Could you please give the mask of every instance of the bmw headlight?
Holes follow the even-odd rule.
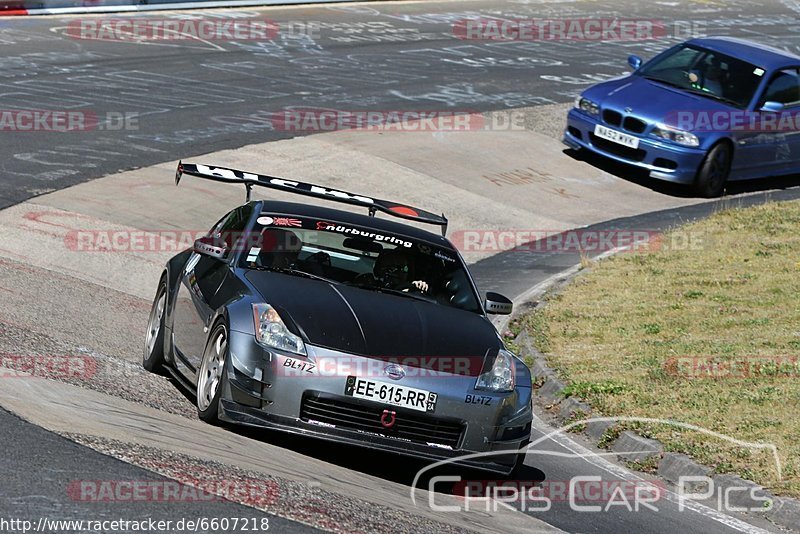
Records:
[[[255,337],[257,342],[267,347],[286,351],[302,355],[306,355],[306,350],[303,340],[298,336],[289,331],[277,311],[271,305],[264,303],[252,305],[253,309],[255,332]]]
[[[599,115],[599,105],[593,101],[583,97],[579,96],[575,100],[574,104],[575,108],[579,109],[584,112],[591,115]]]
[[[689,132],[670,127],[662,124],[658,124],[651,133],[656,137],[674,142],[684,146],[693,147],[699,146],[699,140],[697,136]]]
[[[515,364],[513,354],[505,350],[500,350],[497,355],[493,360],[487,360],[475,385],[475,389],[502,392],[513,391],[515,384]],[[486,365],[490,364],[491,365],[487,370]]]

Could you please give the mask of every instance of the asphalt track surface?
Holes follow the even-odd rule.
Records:
[[[196,521],[201,518],[238,518],[258,524],[267,517],[270,528],[283,532],[316,532],[313,528],[218,498],[212,500],[210,495],[199,495],[195,502],[177,500],[116,502],[112,510],[102,504],[81,498],[79,484],[84,481],[94,484],[90,488],[100,487],[93,481],[133,481],[145,483],[156,489],[160,483],[169,484],[169,479],[92,450],[21,420],[0,408],[0,425],[3,429],[3,461],[0,466],[3,483],[0,492],[0,513],[5,520],[12,518],[38,525],[39,520],[52,520],[50,531],[64,531],[68,528],[56,528],[56,521],[151,520],[155,522],[172,521],[174,532],[176,522],[182,519]],[[180,493],[184,488],[180,487],[175,490]],[[71,498],[63,498],[68,492]],[[6,526],[2,530],[13,531]],[[26,470],[19,466],[30,466]]]
[[[491,43],[459,41],[452,36],[452,23],[469,14],[526,18],[619,17],[685,22],[690,14],[704,32],[743,36],[796,51],[800,45],[791,2],[758,5],[740,0],[677,5],[639,2],[556,2],[524,0],[505,2],[481,1],[348,5],[269,10],[269,17],[279,21],[320,21],[322,30],[317,39],[281,38],[272,43],[234,42],[150,43],[74,40],[64,34],[72,17],[0,20],[0,102],[3,109],[84,110],[111,121],[94,130],[64,133],[0,131],[0,209],[34,196],[119,171],[174,160],[182,154],[203,153],[303,134],[276,130],[269,120],[275,113],[294,108],[365,110],[492,110],[569,101],[588,84],[626,71],[624,57],[633,52],[646,57],[683,38],[683,34],[645,42],[533,42]],[[131,479],[147,473],[68,442],[0,411],[6,460],[0,512],[5,518],[22,512],[38,517],[55,505],[67,518],[74,503],[60,503],[39,484],[41,471],[20,469],[24,465],[35,466],[46,456],[48,467],[61,483],[97,468],[110,478]],[[535,516],[568,531],[597,532],[748,531],[748,526],[708,509],[678,512],[674,503],[665,503],[659,513],[615,511],[588,516],[561,506]],[[514,296],[574,264],[577,258],[568,254],[542,255],[533,264],[528,256],[506,253],[477,263],[473,268],[482,289],[498,289]],[[530,475],[564,481],[575,475],[600,475],[609,480],[621,476],[608,465],[579,460],[580,451],[560,442],[552,442],[563,456],[529,456]],[[605,223],[602,228],[664,228],[676,222],[704,216],[720,206],[799,196],[794,188]],[[176,518],[182,515],[175,507],[154,510],[148,502],[130,513]],[[134,118],[135,126],[117,131],[115,122],[120,115]],[[238,505],[219,502],[219,516],[243,511]],[[276,520],[281,528],[301,530],[304,526]],[[22,501],[19,497],[35,494],[45,498]],[[381,470],[373,465],[367,469],[380,476]],[[684,32],[687,24],[673,26]]]
[[[208,152],[299,135],[272,126],[272,114],[296,108],[352,110],[491,110],[569,101],[589,84],[627,71],[626,56],[635,52],[646,58],[688,35],[689,30],[745,36],[792,49],[800,45],[800,37],[787,22],[793,11],[782,2],[755,4],[742,0],[694,3],[689,10],[678,4],[636,1],[558,2],[531,0],[496,1],[483,0],[389,4],[335,5],[270,10],[268,16],[279,22],[300,21],[318,23],[320,29],[312,38],[282,31],[274,41],[133,41],[76,39],[67,34],[72,17],[0,19],[0,100],[4,109],[80,110],[99,118],[98,128],[69,132],[0,132],[0,208],[42,193],[122,170],[173,160],[180,154]],[[664,23],[663,37],[644,41],[530,41],[490,42],[456,39],[452,24],[478,12],[484,16],[554,18],[645,19]],[[159,18],[163,14],[144,14],[135,18]],[[200,16],[231,17],[218,12]],[[239,11],[238,16],[250,16],[255,12]],[[171,16],[198,17],[189,12]]]

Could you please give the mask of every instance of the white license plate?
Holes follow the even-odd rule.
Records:
[[[424,390],[406,387],[395,384],[366,379],[349,375],[345,388],[345,394],[353,397],[411,409],[424,412],[434,412],[438,397],[436,393]]]
[[[638,148],[639,140],[637,137],[629,135],[623,133],[603,126],[599,124],[595,126],[594,133],[597,136],[602,138],[622,145],[634,149]]]

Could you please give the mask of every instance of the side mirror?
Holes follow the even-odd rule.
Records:
[[[194,241],[194,252],[220,260],[225,260],[226,250],[225,246],[220,246],[220,241],[214,237],[204,236]]]
[[[760,110],[767,112],[779,112],[784,109],[784,105],[781,103],[773,101],[766,101],[762,106]]]
[[[642,64],[642,60],[639,56],[635,55],[630,55],[627,60],[630,67],[631,66],[634,70],[638,70]]]
[[[510,299],[498,293],[492,292],[487,292],[484,304],[485,311],[490,314],[507,315],[511,313],[513,308],[513,305]]]

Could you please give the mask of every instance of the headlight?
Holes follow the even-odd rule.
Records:
[[[255,336],[257,342],[267,347],[286,351],[302,355],[306,355],[306,351],[304,343],[300,337],[290,332],[287,328],[276,310],[268,304],[252,304],[254,318]]]
[[[599,115],[599,105],[591,100],[578,96],[575,101],[575,107],[588,114],[593,115]]]
[[[657,137],[675,142],[684,146],[693,147],[699,146],[699,140],[696,135],[685,131],[676,129],[659,123],[653,130],[652,134]]]
[[[489,369],[482,369],[481,374],[478,378],[475,385],[475,389],[502,392],[513,391],[515,384],[515,364],[513,354],[505,350],[500,350],[494,359]]]

